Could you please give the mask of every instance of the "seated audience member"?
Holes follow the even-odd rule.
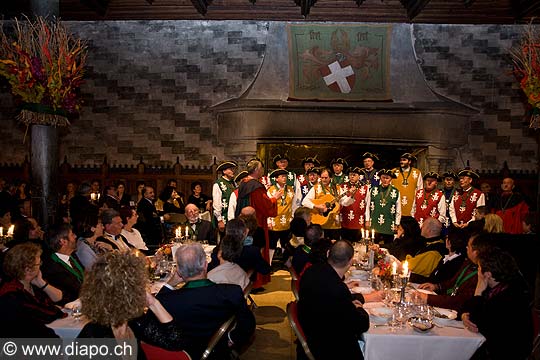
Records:
[[[369,317],[359,300],[354,300],[347,286],[342,279],[353,262],[354,248],[347,242],[342,240],[336,242],[330,250],[327,263],[316,264],[307,269],[300,282],[300,299],[298,303],[298,314],[300,323],[304,331],[310,349],[316,359],[364,359],[358,341],[363,333],[369,329]]]
[[[423,247],[423,243],[421,240],[421,231],[418,223],[412,216],[403,216],[400,223],[397,227],[397,233],[396,237],[392,243],[386,246],[390,254],[391,254],[401,261],[405,260],[407,254],[415,254]]]
[[[474,332],[480,332],[487,340],[479,351],[487,359],[495,360],[520,359],[526,359],[530,355],[533,341],[533,327],[531,314],[530,297],[526,282],[522,276],[516,263],[511,255],[496,248],[490,251],[483,252],[478,255],[478,280],[473,298],[466,304],[462,319],[466,328]]]
[[[452,229],[445,242],[448,252],[439,262],[435,268],[428,277],[423,276],[412,271],[410,281],[414,283],[423,283],[428,282],[438,284],[448,280],[453,277],[461,266],[466,257],[466,250],[465,240],[467,236],[465,231],[458,229]]]
[[[243,289],[246,288],[250,281],[247,274],[240,266],[236,264],[242,252],[244,238],[247,234],[248,230],[244,223],[241,219],[232,219],[226,225],[226,234],[218,246],[218,251],[217,256],[219,260],[219,265],[208,272],[208,279],[216,283],[237,284]],[[236,231],[230,231],[234,227]],[[235,232],[235,235],[230,234]]]
[[[88,272],[81,290],[81,298],[82,312],[90,321],[82,330],[78,338],[101,338],[134,339],[172,350],[183,350],[183,340],[171,316],[164,308],[159,301],[145,291],[147,283],[147,276],[143,259],[130,253],[111,252],[103,255],[96,261]],[[144,316],[146,306],[151,311]]]
[[[255,329],[255,320],[245,301],[242,290],[239,285],[225,284],[217,284],[207,279],[207,264],[205,252],[199,242],[180,246],[176,253],[177,269],[177,276],[172,277],[156,296],[172,316],[177,327],[182,330],[186,344],[185,349],[194,360],[200,358],[211,337],[224,322],[234,315],[237,324],[222,340],[215,350],[215,358],[227,358],[228,348],[232,346],[243,347],[251,338]],[[174,288],[183,280],[186,284],[178,290]]]
[[[190,237],[199,241],[206,240],[210,244],[215,244],[216,242],[212,225],[210,221],[200,219],[200,215],[199,208],[194,204],[187,204],[185,208],[185,214],[187,219],[187,223],[183,224],[189,226],[189,233]]]
[[[90,201],[91,187],[89,183],[85,182],[80,185],[75,196],[71,199],[69,204],[71,223],[77,229],[81,223],[85,221],[87,217],[92,216],[98,217],[99,210],[95,203]]]
[[[427,217],[424,221],[423,225],[421,229],[421,236],[423,240],[424,247],[420,249],[417,253],[418,254],[425,251],[429,251],[434,250],[439,252],[441,256],[447,255],[447,250],[445,244],[445,239],[441,236],[442,232],[443,224],[439,220],[432,217]]]
[[[173,213],[178,213],[183,214],[185,211],[185,206],[183,201],[176,191],[176,189],[168,185],[161,193],[158,198],[163,202],[163,208],[162,210],[164,214]]]
[[[14,228],[13,239],[6,244],[6,246],[11,248],[18,244],[27,242],[31,242],[39,245],[44,250],[46,245],[43,240],[44,238],[44,233],[40,226],[35,219],[31,217],[26,218],[21,218],[14,222]]]
[[[146,185],[144,181],[140,180],[136,182],[136,194],[132,195],[131,200],[130,206],[138,206],[139,201],[144,198],[144,192]]]
[[[97,242],[97,239],[103,236],[103,226],[100,220],[95,217],[89,217],[82,223],[80,223],[76,231],[79,236],[77,242],[77,247],[76,254],[81,263],[87,271],[91,267],[96,260],[99,254],[105,253],[113,250],[112,246],[103,242]]]
[[[102,199],[103,205],[102,207],[115,210],[118,211],[120,210],[120,201],[117,195],[117,190],[115,186],[113,185],[109,185],[105,187],[105,193]]]
[[[270,274],[271,270],[270,264],[262,258],[261,249],[253,244],[253,237],[258,228],[257,220],[254,212],[250,215],[246,215],[245,210],[250,208],[254,210],[252,207],[245,207],[242,211],[242,213],[239,217],[245,224],[248,231],[247,235],[244,240],[244,245],[237,263],[245,272],[253,272],[252,279],[253,281],[256,277],[257,273],[264,275]]]
[[[294,250],[291,262],[293,268],[297,275],[300,276],[307,264],[310,263],[310,256],[312,249],[311,247],[314,242],[322,238],[324,234],[321,226],[317,224],[312,224],[307,227],[305,232],[304,243],[303,245],[298,247]]]
[[[201,213],[207,211],[212,211],[212,199],[203,193],[202,192],[202,186],[201,182],[196,181],[191,184],[191,188],[192,194],[188,198],[187,203],[191,203],[196,205]]]
[[[494,214],[487,214],[484,218],[484,222],[485,220],[483,231],[489,233],[503,233],[504,231],[502,218],[498,215]]]
[[[119,180],[116,184],[117,195],[118,201],[120,205],[120,209],[124,208],[125,207],[130,207],[131,199],[131,195],[129,195],[126,191],[126,186],[125,182]]]
[[[5,206],[1,206],[3,204],[0,204],[0,227],[3,229],[3,234],[7,234],[8,229],[9,229],[12,224],[11,210],[7,207]]]
[[[49,240],[49,247],[53,253],[42,254],[43,262],[42,270],[44,279],[52,285],[62,291],[62,299],[58,302],[61,306],[78,298],[80,289],[84,275],[84,268],[74,254],[77,248],[77,241],[76,236],[73,232],[71,226],[67,224],[62,224],[51,229]]]
[[[528,213],[525,217],[522,222],[523,234],[526,235],[532,235],[536,234],[536,217],[534,213]]]
[[[126,207],[121,209],[119,213],[123,224],[123,227],[121,231],[121,235],[126,239],[128,244],[139,250],[147,251],[149,250],[146,245],[143,239],[141,234],[138,230],[133,227],[138,221],[138,215],[136,211],[128,207]]]
[[[42,249],[37,245],[32,243],[24,243],[15,246],[7,252],[3,266],[5,273],[7,277],[0,288],[0,326],[3,337],[31,337],[36,335],[46,337],[54,336],[42,326],[66,315],[54,303],[62,300],[62,292],[43,279],[40,269]]]
[[[462,265],[451,279],[438,284],[428,283],[421,284],[418,288],[435,291],[438,295],[430,295],[423,293],[417,293],[421,300],[429,305],[455,310],[461,314],[466,301],[473,297],[477,281],[477,263],[478,255],[491,247],[489,239],[485,234],[472,235],[468,241],[467,250],[467,255],[468,259],[464,261]]]
[[[102,243],[107,244],[111,246],[113,250],[117,250],[122,252],[126,252],[130,251],[133,247],[122,234],[123,224],[122,219],[120,216],[119,212],[113,209],[105,209],[102,213],[101,218],[101,222],[104,229],[103,236],[97,238],[96,243]]]

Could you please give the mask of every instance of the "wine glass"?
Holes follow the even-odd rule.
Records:
[[[81,305],[74,305],[71,312],[72,317],[76,320],[79,320],[82,315]]]

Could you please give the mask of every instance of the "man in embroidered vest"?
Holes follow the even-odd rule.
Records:
[[[456,192],[455,185],[455,181],[459,179],[456,174],[452,171],[448,171],[442,174],[444,181],[442,189],[446,206],[445,222],[443,222],[443,228],[442,235],[447,235],[451,225],[450,208],[450,204],[452,203],[454,195]]]
[[[305,197],[313,187],[314,186],[319,183],[320,179],[321,168],[317,167],[313,167],[309,169],[308,169],[306,175],[307,173],[307,181],[306,185],[302,189],[302,197],[301,201],[303,201]]]
[[[423,182],[420,170],[411,166],[416,157],[409,153],[403,153],[400,158],[400,167],[391,170],[395,173],[395,177],[391,184],[398,189],[400,193],[401,210],[403,216],[411,216],[414,199],[417,190],[423,188]]]
[[[223,235],[228,216],[228,202],[231,194],[236,187],[233,180],[236,168],[238,167],[237,163],[233,161],[223,161],[217,168],[218,174],[222,173],[215,182],[212,191],[214,220],[221,235]]]
[[[310,187],[310,181],[308,178],[308,171],[313,168],[320,165],[320,162],[314,157],[307,157],[302,160],[302,165],[304,169],[304,173],[297,176],[298,184],[299,184],[302,197],[301,200],[306,196],[308,192],[312,185]]]
[[[279,239],[282,249],[286,249],[287,244],[291,236],[290,229],[290,223],[293,217],[294,212],[298,206],[298,202],[295,196],[292,186],[288,185],[287,180],[288,171],[284,169],[275,169],[269,176],[276,179],[276,183],[267,190],[268,197],[274,197],[276,193],[282,191],[281,197],[277,199],[277,216],[268,218],[270,249],[270,264],[277,245]]]
[[[341,185],[341,198],[339,202],[341,206],[340,212],[341,220],[341,237],[350,241],[359,241],[361,238],[360,229],[365,228],[365,215],[370,196],[369,187],[371,185],[364,184],[360,181],[360,177],[364,174],[364,170],[358,167],[354,167],[349,170],[349,182]]]
[[[458,173],[460,188],[458,192],[454,195],[453,200],[450,205],[450,216],[454,227],[463,228],[467,227],[469,223],[475,219],[476,208],[480,206],[485,206],[485,201],[484,194],[479,189],[475,189],[472,185],[472,181],[479,178],[478,174],[471,170],[465,169]]]
[[[391,185],[392,179],[396,176],[393,170],[383,169],[379,171],[380,181],[380,186],[370,188],[370,203],[366,215],[366,227],[375,230],[376,234],[375,238],[376,242],[388,244],[393,241],[395,228],[400,224],[402,214],[401,211],[400,193],[398,189]]]
[[[302,206],[306,207],[313,210],[312,217],[312,223],[321,225],[325,232],[325,236],[331,239],[339,240],[341,235],[340,232],[341,227],[339,209],[339,186],[331,182],[332,181],[330,169],[324,168],[321,171],[320,182],[314,186],[310,190],[302,202]]]
[[[293,192],[295,196],[294,199],[297,203],[295,205],[295,209],[300,206],[301,201],[302,197],[301,187],[298,179],[296,173],[292,172],[287,169],[289,163],[289,159],[286,155],[282,155],[277,154],[273,159],[274,164],[276,168],[287,171],[286,182],[287,186],[293,189]],[[264,184],[267,189],[272,185],[276,185],[276,178],[271,176],[271,172],[267,175],[270,182],[267,186],[264,182],[265,177],[261,178],[261,182]]]
[[[193,359],[199,359],[212,336],[227,319],[234,315],[236,325],[223,337],[228,340],[229,346],[217,346],[212,354],[217,359],[223,359],[230,358],[229,349],[236,349],[248,343],[255,330],[255,319],[252,312],[248,308],[240,286],[231,284],[217,284],[207,279],[207,265],[206,255],[201,245],[196,243],[181,246],[176,252],[177,270],[177,275],[172,277],[161,289],[156,296],[165,308],[173,317],[175,323],[182,333],[182,339],[185,343],[185,349]],[[175,288],[182,280],[186,284],[180,289]]]
[[[331,164],[333,172],[332,183],[337,186],[349,181],[349,180],[346,174],[345,176],[344,169],[348,167],[348,163],[342,158],[332,159]]]
[[[236,187],[236,188],[231,194],[229,199],[228,210],[228,215],[227,217],[229,221],[235,218],[236,209],[237,205],[238,193],[238,187]],[[234,179],[234,184],[239,185],[244,178],[248,175],[247,171],[243,170],[236,175]]]
[[[374,154],[370,152],[363,153],[363,166],[364,164],[363,172],[360,176],[360,182],[370,187],[374,186],[378,186],[380,183],[380,178],[377,171],[374,167],[375,161],[379,161],[379,158]]]
[[[188,203],[185,208],[185,214],[188,221],[183,225],[188,226],[188,237],[193,240],[201,241],[206,240],[210,244],[216,244],[214,233],[211,222],[200,218],[199,208],[194,204]]]
[[[74,254],[77,248],[77,240],[70,225],[63,224],[51,229],[51,231],[48,243],[52,253],[43,254],[43,266],[41,267],[44,279],[53,286],[62,291],[62,299],[58,303],[60,306],[79,298],[79,291],[83,280],[84,272],[84,268]]]
[[[246,168],[248,176],[244,178],[239,186],[236,214],[238,216],[243,208],[247,206],[253,207],[256,211],[257,223],[259,227],[263,230],[265,241],[262,251],[263,257],[270,265],[269,239],[268,226],[268,217],[273,217],[277,216],[277,201],[284,193],[283,189],[278,190],[273,197],[268,197],[265,187],[261,184],[259,180],[264,174],[264,168],[261,161],[257,159],[252,159],[247,163]],[[258,288],[270,281],[270,275],[265,275],[257,274],[257,280],[254,284],[254,289]]]
[[[446,203],[444,200],[443,192],[437,188],[438,181],[440,177],[436,172],[428,172],[424,177],[424,188],[416,191],[416,193],[411,214],[417,221],[421,229],[425,220],[431,217],[439,220],[441,224],[445,222],[446,207]]]
[[[499,196],[496,197],[494,203],[494,212],[503,219],[504,232],[511,234],[523,234],[523,229],[522,222],[529,212],[529,208],[523,197],[520,193],[514,191],[514,180],[508,177],[503,179],[501,186],[502,192]]]

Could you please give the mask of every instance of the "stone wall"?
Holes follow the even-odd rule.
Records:
[[[148,164],[164,166],[175,163],[178,156],[182,165],[210,165],[214,157],[221,161],[228,152],[218,140],[217,122],[206,108],[243,95],[255,79],[269,47],[268,41],[279,41],[268,36],[268,22],[154,21],[131,21],[127,22],[68,22],[69,27],[89,44],[88,75],[83,89],[85,105],[80,117],[62,136],[60,160],[66,156],[72,164],[100,164],[106,154],[110,164],[136,164],[141,157]],[[426,81],[433,90],[464,104],[477,108],[480,112],[471,118],[468,137],[468,145],[456,150],[456,160],[452,167],[462,167],[468,159],[474,168],[499,169],[506,160],[511,169],[536,169],[536,143],[523,119],[524,107],[516,82],[510,73],[507,51],[519,38],[522,26],[486,26],[411,25],[414,48]],[[0,152],[0,162],[21,162],[29,151],[22,141],[25,131],[12,120],[16,115],[6,82],[0,82],[0,118],[3,122],[0,132],[1,143],[4,151]],[[288,44],[281,38],[279,47],[286,48]],[[285,66],[282,72],[289,73]]]

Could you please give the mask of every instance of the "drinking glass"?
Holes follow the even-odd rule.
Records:
[[[80,305],[77,305],[73,306],[71,314],[75,320],[79,320],[82,315],[81,307]]]

